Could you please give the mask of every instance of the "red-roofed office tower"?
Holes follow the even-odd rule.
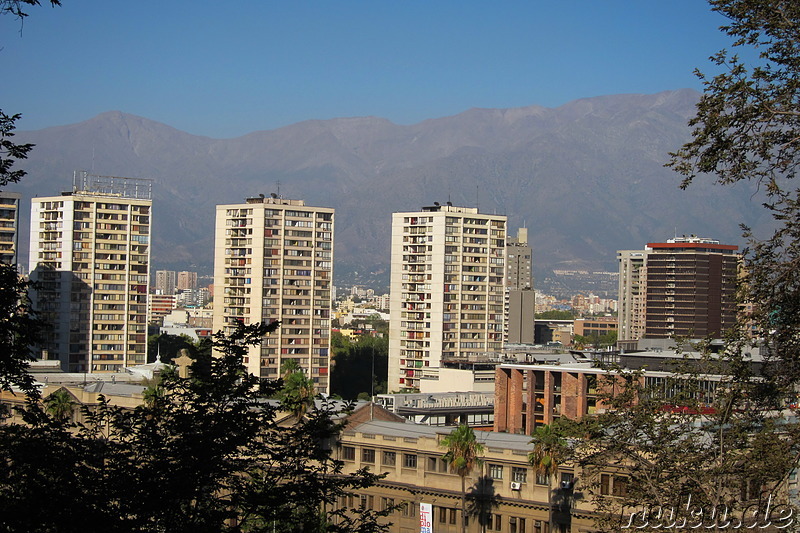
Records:
[[[719,338],[727,328],[733,327],[736,317],[735,287],[739,257],[737,246],[721,244],[715,240],[700,238],[693,235],[674,238],[662,243],[648,243],[645,249],[635,254],[629,251],[618,251],[620,266],[620,340],[633,340],[638,338],[709,337]]]

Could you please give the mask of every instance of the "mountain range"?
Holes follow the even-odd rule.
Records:
[[[17,133],[16,141],[36,144],[28,160],[19,165],[29,174],[13,188],[28,197],[56,195],[71,188],[72,170],[87,170],[96,175],[154,178],[153,263],[156,268],[193,269],[210,273],[213,260],[213,221],[215,204],[243,202],[246,197],[272,193],[336,209],[336,284],[388,280],[391,212],[415,211],[436,201],[478,207],[483,212],[508,214],[511,235],[521,226],[527,226],[538,276],[553,269],[615,270],[615,250],[640,248],[646,243],[691,233],[741,245],[739,222],[760,228],[770,224],[748,186],[721,187],[701,178],[685,191],[679,189],[680,177],[664,166],[669,154],[689,138],[688,123],[700,94],[687,89],[648,95],[634,94],[603,96],[576,100],[556,108],[472,109],[454,116],[431,119],[412,125],[399,125],[378,117],[313,120],[226,140],[196,136],[138,116],[112,110],[80,123]]]

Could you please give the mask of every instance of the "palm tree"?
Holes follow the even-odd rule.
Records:
[[[74,403],[70,394],[66,389],[61,388],[48,396],[44,401],[46,410],[52,417],[61,422],[62,422],[71,416],[73,409]]]
[[[553,531],[553,522],[551,480],[558,475],[559,465],[566,457],[566,443],[549,425],[545,424],[535,427],[530,443],[535,446],[528,456],[528,460],[537,474],[543,476],[548,480],[547,493],[547,498],[549,517],[550,531]]]
[[[481,461],[478,456],[484,452],[484,446],[478,442],[473,429],[466,425],[461,425],[441,440],[440,446],[448,449],[442,459],[449,464],[450,471],[459,475],[461,479],[461,516],[462,532],[466,532],[466,489],[465,482],[466,478]]]
[[[283,374],[283,388],[278,394],[283,406],[292,412],[298,421],[304,416],[310,406],[313,405],[315,392],[313,380],[307,376],[296,360],[287,360],[282,366]]]

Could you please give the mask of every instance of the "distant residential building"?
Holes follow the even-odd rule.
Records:
[[[588,295],[582,294],[577,294],[572,297],[572,309],[581,314],[599,314],[616,311],[617,305],[616,300],[602,298],[594,294],[590,293]]]
[[[554,296],[546,294],[536,290],[535,305],[535,313],[540,313],[556,309],[558,301]]]
[[[607,335],[617,331],[618,325],[617,319],[613,317],[597,317],[595,318],[580,318],[574,320],[574,335],[586,337],[599,336]]]
[[[198,289],[178,289],[176,294],[177,302],[180,307],[202,307],[208,304],[211,299],[211,294],[208,288],[202,288]]]
[[[331,288],[333,251],[334,212],[332,208],[307,206],[304,201],[269,197],[247,198],[246,203],[217,206],[216,218],[214,284],[214,331],[233,332],[239,323],[282,321],[280,328],[265,338],[260,346],[251,347],[245,361],[248,370],[258,376],[277,379],[283,362],[294,360],[311,376],[318,393],[329,393]]]
[[[544,345],[553,345],[566,346],[571,345],[574,332],[574,320],[537,319],[535,327],[535,344]]]
[[[618,313],[619,339],[634,340],[643,337],[645,328],[646,282],[646,258],[649,252],[648,250],[625,250],[616,252],[619,264],[619,293],[618,300],[619,304]]]
[[[197,272],[187,271],[182,271],[177,273],[177,279],[176,290],[193,290],[197,288],[197,279],[198,277]]]
[[[532,263],[532,249],[528,241],[528,233],[527,228],[519,228],[516,237],[509,236],[506,242],[506,287],[513,290],[524,290],[533,288]]]
[[[155,282],[155,290],[157,294],[166,295],[174,295],[176,288],[176,271],[160,270],[156,271]]]
[[[394,213],[392,220],[389,356],[388,390],[419,390],[422,378],[435,379],[443,360],[466,359],[502,349],[504,296],[506,216],[479,213],[477,208],[436,205],[415,212]]]
[[[18,261],[19,217],[19,213],[21,193],[5,192],[0,192],[0,262],[11,265],[16,265]]]
[[[391,302],[389,294],[383,294],[376,297],[376,304],[378,308],[385,311],[390,309]]]
[[[177,306],[177,298],[175,294],[148,294],[148,323],[160,323],[165,316],[172,312]]]
[[[38,284],[32,293],[33,305],[43,319],[54,326],[46,334],[41,347],[43,356],[60,361],[63,369],[69,372],[120,372],[123,367],[146,364],[147,332],[147,299],[149,280],[151,217],[151,180],[98,176],[76,171],[72,191],[58,196],[32,198],[30,238],[30,277]]]
[[[738,246],[721,244],[715,240],[693,236],[670,239],[663,243],[649,243],[643,251],[618,251],[620,266],[619,306],[620,339],[691,337],[721,337],[726,330],[734,325],[736,317],[735,290],[739,259]]]

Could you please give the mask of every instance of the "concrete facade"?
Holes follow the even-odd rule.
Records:
[[[0,262],[11,265],[15,265],[18,263],[19,215],[21,193],[5,192],[0,192]]]
[[[619,331],[618,336],[620,340],[633,340],[641,338],[644,334],[645,322],[646,280],[646,257],[650,251],[644,250],[625,250],[616,252],[619,265],[618,325]]]
[[[176,289],[181,290],[193,290],[197,288],[197,272],[191,271],[182,271],[177,273]]]
[[[248,324],[281,320],[281,327],[264,339],[261,346],[252,347],[245,361],[248,371],[258,376],[269,378],[279,378],[282,363],[295,359],[314,381],[317,393],[329,393],[331,291],[332,287],[334,212],[332,208],[306,206],[302,200],[257,197],[247,199],[246,203],[217,206],[216,219],[214,275],[214,313],[213,330],[230,333],[241,323]]]
[[[32,198],[30,238],[30,278],[39,284],[32,294],[33,307],[54,327],[47,332],[41,348],[43,358],[60,360],[63,370],[70,372],[118,372],[125,366],[146,364],[147,332],[147,297],[149,282],[151,219],[151,184],[149,180],[96,176],[77,172],[73,190],[60,196]]]
[[[403,505],[386,520],[393,523],[391,532],[414,533],[420,531],[420,503],[433,505],[432,527],[436,533],[461,533],[461,481],[458,475],[451,472],[442,457],[446,451],[440,442],[451,430],[415,424],[388,422],[374,420],[347,427],[340,440],[337,452],[347,473],[365,467],[387,476],[372,486],[348,497],[340,504],[379,510],[388,505]],[[532,447],[529,436],[476,431],[477,441],[484,445],[483,464],[466,478],[467,494],[492,503],[484,508],[482,525],[479,509],[468,506],[468,531],[487,531],[511,533],[545,533],[549,531],[548,522],[547,494],[550,489],[557,492],[562,481],[567,483],[583,475],[571,464],[562,464],[555,479],[543,479],[534,472],[527,459]],[[577,502],[572,509],[554,514],[556,523],[565,527],[567,531],[593,531],[591,509],[584,498],[574,498]],[[579,482],[572,490],[579,493],[582,489]]]
[[[499,352],[502,348],[504,296],[506,216],[480,214],[476,208],[435,205],[418,212],[393,213],[392,225],[388,391],[419,390],[422,377],[437,379],[441,360],[476,357],[487,352]]]
[[[575,336],[591,336],[595,335],[600,336],[605,335],[618,330],[618,322],[616,318],[610,317],[599,317],[597,318],[581,318],[574,320],[573,332]]]
[[[160,270],[156,271],[155,280],[155,290],[158,295],[172,295],[175,293],[176,285],[176,271]]]

